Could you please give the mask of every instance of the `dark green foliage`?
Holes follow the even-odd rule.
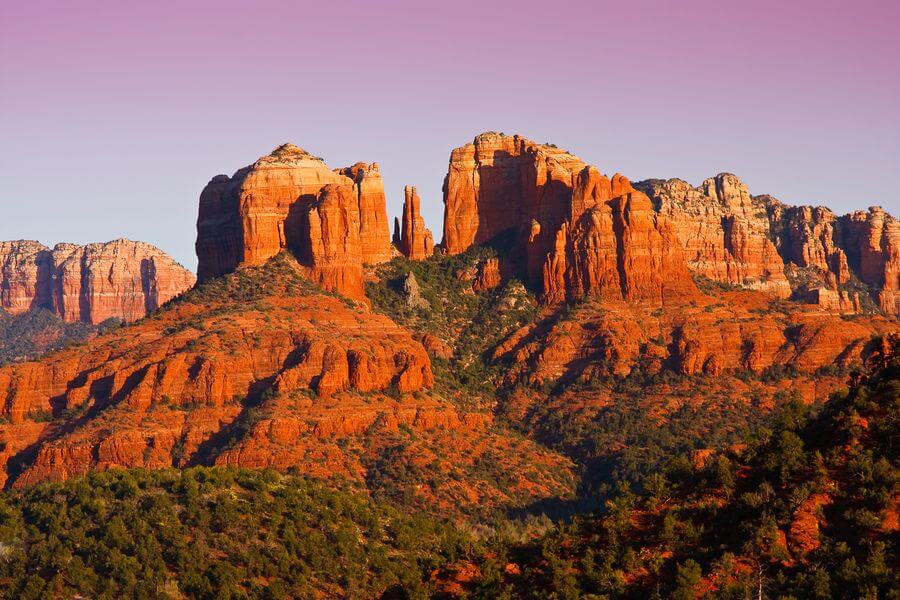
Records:
[[[639,384],[632,389],[623,379],[609,393],[615,402],[599,411],[589,420],[574,417],[566,411],[558,410],[551,404],[537,406],[530,417],[533,435],[546,444],[560,450],[582,462],[586,466],[582,494],[604,496],[613,481],[625,481],[637,486],[649,475],[674,465],[675,458],[689,459],[696,450],[726,446],[743,440],[752,429],[765,422],[768,413],[749,409],[746,402],[721,400],[714,411],[703,405],[696,406],[687,401],[679,408],[668,414],[663,424],[649,415],[639,402],[645,388]]]
[[[61,483],[46,484],[0,495],[0,596],[7,598],[83,597],[100,598],[150,598],[186,596],[190,598],[246,598],[373,597],[393,586],[411,598],[428,595],[428,574],[448,562],[475,557],[476,545],[470,537],[454,529],[418,516],[406,516],[348,490],[336,491],[302,478],[279,475],[273,471],[217,468],[194,468],[183,471],[112,470]]]
[[[398,323],[412,330],[433,335],[453,347],[453,356],[448,359],[434,358],[432,364],[436,379],[436,388],[460,399],[493,395],[500,370],[491,363],[487,355],[506,335],[537,318],[537,305],[534,296],[514,279],[491,291],[473,294],[471,280],[457,278],[458,273],[474,270],[480,260],[497,256],[497,250],[488,246],[480,246],[454,256],[435,255],[424,261],[411,261],[404,258],[397,258],[377,269],[378,282],[367,282],[366,292],[375,310],[388,316]],[[403,282],[409,272],[414,275],[430,308],[410,308],[406,304],[402,288]]]
[[[83,341],[96,331],[95,327],[82,322],[66,323],[54,312],[44,309],[32,310],[22,314],[13,316],[0,309],[0,364],[32,359],[41,354]]]
[[[181,304],[213,304],[226,302],[236,310],[244,309],[246,303],[258,301],[273,295],[305,296],[314,294],[340,296],[323,290],[302,275],[297,268],[297,261],[290,252],[285,251],[273,258],[263,265],[255,267],[243,267],[230,274],[205,281],[170,301],[161,310],[175,307]],[[148,318],[154,318],[152,313]]]

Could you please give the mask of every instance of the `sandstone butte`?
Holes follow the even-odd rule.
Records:
[[[197,230],[198,280],[203,281],[230,272],[242,265],[260,265],[289,247],[308,269],[311,277],[329,290],[356,299],[364,299],[362,265],[386,262],[391,256],[391,243],[386,213],[384,187],[377,164],[358,163],[350,167],[331,171],[322,160],[293,145],[285,144],[229,177],[224,175],[215,176],[201,193]]]
[[[735,175],[721,174],[694,188],[682,180],[649,180],[633,185],[621,175],[607,178],[575,156],[550,145],[539,144],[521,137],[488,132],[477,136],[473,142],[452,151],[444,188],[444,251],[452,255],[511,233],[510,261],[515,270],[552,303],[585,295],[632,301],[678,301],[696,297],[697,291],[689,273],[727,284],[764,291],[777,297],[805,300],[826,311],[859,312],[865,300],[854,283],[867,285],[877,306],[887,314],[900,314],[900,222],[879,207],[839,217],[826,208],[789,207],[769,196],[752,196]]]
[[[13,315],[39,308],[51,310],[68,322],[81,321],[95,325],[114,317],[129,321],[139,319],[194,285],[195,276],[158,248],[146,243],[121,239],[109,242],[85,245],[59,244],[51,249],[35,241],[0,241],[0,308]]]

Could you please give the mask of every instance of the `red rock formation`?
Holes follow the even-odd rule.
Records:
[[[51,354],[40,361],[0,367],[0,485],[25,486],[39,481],[64,479],[93,470],[117,467],[181,467],[191,464],[222,464],[297,470],[308,475],[366,484],[367,467],[383,457],[399,464],[428,464],[443,480],[416,488],[415,496],[435,510],[459,510],[460,489],[470,489],[462,500],[474,509],[526,504],[548,496],[568,495],[574,483],[570,462],[494,425],[492,413],[476,409],[464,410],[429,391],[434,382],[426,349],[387,317],[368,312],[328,295],[315,293],[304,280],[309,268],[285,256],[189,292],[182,301],[168,305],[157,316],[100,336],[90,343]],[[330,234],[329,220],[353,203],[352,187],[342,186],[327,189],[312,218],[321,220],[323,247]],[[487,462],[501,460],[499,467],[522,476],[501,486],[479,474]],[[453,352],[438,340],[431,340],[436,352]],[[403,456],[392,454],[402,434]]]
[[[852,268],[858,272],[859,279],[878,289],[878,301],[882,310],[889,314],[900,315],[900,221],[888,214],[880,207],[870,207],[868,213],[860,211],[852,213],[841,218],[844,245]]]
[[[533,219],[549,231],[547,237],[551,242],[559,225],[566,219],[574,176],[586,166],[578,157],[548,145],[541,145],[521,137],[488,132],[476,137],[473,143],[453,150],[444,184],[444,248],[450,255],[465,251],[471,244],[481,244],[509,229],[530,228]],[[538,272],[544,262],[543,257],[537,266]]]
[[[693,272],[713,280],[766,291],[784,299],[792,293],[784,272],[784,263],[775,245],[769,238],[770,225],[765,201],[751,197],[745,185],[735,175],[724,173],[706,180],[697,189],[678,179],[643,182],[639,186],[651,196],[658,205],[659,213],[666,216],[673,225],[677,238],[685,252],[689,267]]]
[[[358,202],[352,186],[337,184],[329,184],[320,191],[319,200],[309,208],[305,224],[308,228],[306,235],[309,244],[308,263],[311,268],[311,278],[327,290],[335,291],[352,298],[365,299],[362,266],[363,254],[361,248]]]
[[[420,213],[420,200],[415,186],[405,186],[404,193],[403,217],[399,248],[400,252],[412,260],[423,260],[433,255],[434,249],[433,237],[431,231],[425,227],[425,223]]]
[[[36,241],[0,241],[0,308],[12,314],[20,314],[33,308],[46,307],[50,305],[51,261],[48,248]]]
[[[659,211],[669,217],[685,250],[691,271],[714,280],[766,291],[780,297],[794,296],[837,311],[862,310],[862,305],[852,299],[852,293],[842,288],[855,277],[872,288],[874,298],[886,314],[896,314],[900,307],[900,223],[878,207],[838,217],[827,208],[806,206],[790,207],[769,196],[751,196],[744,185],[733,175],[721,174],[694,188],[682,180],[649,180],[638,185],[657,202]]]
[[[496,258],[487,258],[479,263],[477,270],[477,274],[473,282],[472,287],[475,292],[484,292],[499,286],[502,280],[501,276],[499,260]]]
[[[514,231],[511,259],[524,261],[524,275],[531,284],[544,290],[544,301],[555,302],[588,294],[603,297],[660,302],[668,298],[685,297],[697,293],[672,230],[664,217],[657,216],[648,198],[635,190],[627,179],[618,174],[610,180],[569,153],[516,136],[488,133],[478,136],[473,143],[453,151],[444,190],[445,214],[445,248],[449,253],[460,253],[471,245],[486,242],[504,231]]]
[[[391,260],[391,242],[387,216],[384,186],[377,164],[358,163],[350,167],[339,169],[340,173],[350,178],[355,182],[360,220],[359,236],[364,263],[377,264]]]
[[[354,235],[360,240],[359,258],[362,263],[374,264],[391,258],[383,187],[377,166],[362,163],[336,171],[329,169],[322,160],[295,146],[285,144],[275,149],[271,154],[236,172],[231,178],[221,175],[214,178],[201,193],[197,231],[198,277],[201,281],[230,272],[240,265],[260,265],[286,248],[310,249],[310,225],[306,220],[310,207],[318,202],[323,188],[331,183],[349,187],[354,200],[357,230]],[[313,257],[303,254],[300,258],[309,262]],[[343,289],[331,289],[342,293]]]
[[[800,206],[802,207],[786,207],[782,218],[787,222],[784,237],[785,252],[789,261],[801,267],[814,267],[825,273],[833,273],[838,284],[848,283],[850,275],[846,254],[838,245],[838,233],[835,227],[837,218],[831,211],[823,207]]]
[[[819,287],[808,291],[803,297],[804,301],[818,306],[826,311],[851,314],[861,312],[861,304],[858,292],[831,289],[827,287]]]
[[[171,257],[152,245],[122,239],[109,242],[86,245],[59,244],[51,250],[36,242],[0,242],[0,307],[15,315],[37,307],[52,310],[67,322],[81,321],[96,324],[114,317],[129,321],[139,319],[192,286],[195,279],[192,273],[175,262]]]
[[[773,301],[767,294],[754,291],[734,291],[721,297],[700,296],[695,305],[664,305],[661,310],[635,303],[582,302],[571,308],[568,318],[561,320],[551,318],[527,326],[510,336],[495,349],[492,359],[511,366],[506,378],[511,383],[523,379],[539,384],[556,381],[590,380],[593,374],[627,374],[636,369],[642,373],[654,373],[666,369],[688,375],[719,375],[726,372],[747,370],[758,373],[774,367],[791,367],[804,376],[816,379],[816,369],[832,365],[846,367],[861,360],[869,342],[876,336],[897,331],[897,325],[890,319],[880,316],[848,321],[799,303],[771,305]]]

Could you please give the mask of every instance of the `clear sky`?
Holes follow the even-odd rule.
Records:
[[[283,142],[291,141],[338,167],[358,161],[379,162],[387,186],[389,214],[399,214],[404,184],[417,184],[428,224],[441,238],[441,186],[450,151],[484,130],[515,131],[540,142],[551,141],[609,173],[619,171],[633,179],[680,177],[695,184],[720,171],[736,172],[755,194],[768,192],[791,204],[824,204],[840,212],[880,204],[896,215],[900,210],[900,4],[897,0],[840,2],[816,0],[604,2],[598,1],[244,1],[230,0],[169,2],[0,0],[0,239],[89,242],[124,237],[153,242],[193,269],[197,201],[201,189],[214,174],[231,173]]]

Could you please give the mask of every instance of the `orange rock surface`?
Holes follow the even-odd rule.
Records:
[[[660,213],[668,216],[686,253],[690,269],[695,273],[714,280],[753,289],[760,289],[782,298],[793,296],[836,312],[861,312],[863,305],[846,286],[855,279],[871,287],[874,302],[887,314],[898,314],[898,290],[900,286],[900,222],[879,207],[873,207],[867,212],[859,211],[840,217],[825,207],[788,206],[768,195],[751,196],[746,186],[734,175],[722,173],[695,188],[681,180],[650,180],[636,184],[652,198]]]
[[[302,249],[301,256],[308,256],[307,262],[311,268],[311,278],[327,290],[335,291],[352,298],[365,299],[362,268],[363,256],[361,247],[358,203],[353,187],[339,184],[329,184],[320,190],[319,199],[309,207],[305,224],[308,229],[305,236],[308,240],[308,249]]]
[[[391,260],[391,243],[387,213],[384,186],[377,163],[368,164],[364,163],[358,163],[353,166],[338,170],[341,174],[351,178],[355,183],[360,219],[359,236],[362,256],[366,263],[376,264]]]
[[[889,314],[900,315],[900,222],[878,206],[870,208],[868,212],[856,211],[841,218],[843,237],[851,268],[856,268],[860,280],[879,289],[878,298],[881,309]]]
[[[476,276],[472,284],[473,290],[477,292],[483,292],[494,288],[500,285],[502,280],[499,259],[497,258],[487,258],[479,263]]]
[[[359,298],[361,274],[348,263],[375,264],[390,259],[390,245],[383,184],[376,164],[359,163],[351,167],[332,171],[322,160],[293,145],[285,144],[229,177],[222,175],[213,178],[201,194],[197,231],[198,277],[201,281],[230,272],[241,265],[260,265],[286,248],[295,249],[302,263],[313,269],[315,279],[332,291]],[[339,245],[334,237],[330,237],[331,248],[321,248],[322,223],[311,223],[310,216],[322,218],[321,209],[324,191],[328,185],[346,188],[339,196],[353,202],[340,202],[344,225],[356,228],[339,234],[343,240]],[[355,257],[349,258],[336,251],[340,244],[352,251]],[[322,261],[335,258],[334,265]],[[338,272],[343,268],[351,269],[344,274]],[[331,219],[330,226],[337,224],[337,220]],[[332,186],[330,194],[338,195]]]
[[[194,275],[156,247],[145,243],[121,239],[105,243],[96,243],[83,246],[72,244],[58,244],[52,250],[35,241],[0,242],[0,308],[14,315],[38,308],[52,310],[67,322],[81,321],[95,325],[113,317],[132,321],[140,318],[191,287],[195,280]]]
[[[620,174],[608,179],[575,156],[548,145],[541,145],[520,137],[486,132],[476,137],[473,143],[453,150],[444,187],[445,214],[443,247],[452,255],[509,231],[513,236],[511,256],[532,286],[544,289],[544,299],[552,303],[588,295],[657,302],[687,298],[697,293],[672,227],[665,218],[655,212],[649,199]]]
[[[400,234],[398,247],[401,253],[411,260],[423,260],[433,255],[434,251],[434,243],[431,231],[425,227],[425,223],[420,211],[420,200],[415,186],[404,186],[404,197],[402,227]]]
[[[735,175],[724,173],[706,180],[696,189],[680,179],[644,182],[638,185],[658,204],[660,214],[667,215],[685,252],[689,267],[693,272],[711,279],[763,290],[783,299],[791,295],[791,289],[784,272],[784,263],[775,245],[768,237],[770,227],[765,201],[752,197],[746,187]]]
[[[507,377],[510,382],[524,378],[533,383],[581,380],[589,380],[595,375],[626,375],[635,370],[651,374],[667,369],[686,375],[720,375],[727,371],[747,371],[761,373],[770,368],[792,368],[802,375],[813,376],[817,369],[833,365],[843,367],[859,362],[866,352],[868,343],[874,336],[898,331],[898,324],[892,319],[881,317],[847,320],[798,303],[788,306],[777,304],[764,292],[736,291],[717,296],[701,296],[690,305],[678,305],[655,310],[634,303],[598,301],[583,303],[574,308],[567,319],[557,320],[552,312],[543,320],[527,326],[511,335],[493,351],[493,360],[511,365]]]
[[[444,248],[450,254],[461,253],[473,244],[481,244],[510,229],[528,232],[534,219],[550,232],[545,235],[549,240],[565,217],[572,191],[573,177],[586,166],[578,157],[551,146],[538,144],[522,137],[488,132],[478,135],[473,142],[452,151],[448,172],[444,184]]]

